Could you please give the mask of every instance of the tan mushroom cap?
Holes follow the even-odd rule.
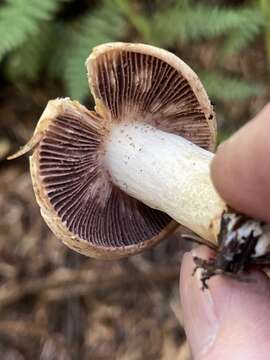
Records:
[[[130,120],[135,121],[143,121],[162,130],[180,135],[209,150],[213,150],[215,144],[216,124],[212,106],[196,74],[184,63],[171,53],[151,46],[138,44],[112,43],[96,47],[86,62],[90,84],[96,103],[96,112],[90,111],[78,103],[67,98],[50,101],[40,119],[32,138],[26,146],[13,157],[18,156],[34,148],[33,154],[30,159],[31,173],[35,194],[43,217],[56,236],[72,249],[88,256],[103,258],[118,258],[137,253],[154,245],[176,229],[177,225],[168,215],[156,210],[152,209],[124,193],[113,184],[103,163],[104,143],[112,123]]]
[[[175,55],[163,49],[143,44],[119,43],[108,43],[94,48],[86,62],[90,87],[96,103],[96,111],[105,118],[112,121],[133,120],[139,120],[150,124],[161,130],[179,135],[191,141],[197,145],[210,151],[214,150],[216,143],[216,123],[215,114],[205,90],[198,77],[191,68]]]

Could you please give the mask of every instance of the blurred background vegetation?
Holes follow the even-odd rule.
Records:
[[[147,43],[166,48],[177,54],[195,70],[201,78],[212,100],[222,112],[220,120],[229,115],[227,109],[231,105],[240,104],[266,95],[269,76],[270,52],[270,7],[269,0],[235,1],[155,0],[102,0],[98,1],[82,0],[6,0],[0,8],[0,57],[2,79],[23,91],[39,84],[53,80],[59,81],[62,86],[59,94],[83,101],[89,101],[89,93],[84,64],[91,48],[98,44],[110,41],[130,41]],[[221,135],[221,140],[235,128],[228,123]],[[242,112],[237,109],[240,105],[235,105],[234,110],[238,118]],[[246,111],[242,116],[249,116]]]
[[[172,51],[190,65],[201,78],[216,109],[219,128],[219,141],[223,140],[255,114],[269,100],[270,52],[270,0],[208,0],[202,1],[184,0],[7,0],[0,2],[0,226],[0,359],[7,359],[170,359],[191,359],[181,324],[181,310],[178,298],[178,272],[180,259],[185,247],[177,234],[146,254],[111,263],[87,259],[70,251],[56,241],[41,219],[33,195],[25,157],[9,164],[4,160],[7,154],[28,140],[43,109],[50,98],[67,96],[79,100],[89,106],[93,106],[88,87],[84,63],[93,46],[110,41],[125,41],[149,43]]]

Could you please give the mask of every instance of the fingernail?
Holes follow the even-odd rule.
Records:
[[[180,292],[183,311],[184,323],[188,341],[191,347],[192,351],[194,357],[199,357],[199,354],[202,355],[207,352],[214,342],[216,338],[219,327],[219,322],[216,311],[215,306],[211,292],[211,287],[203,291],[201,290],[202,284],[200,279],[201,271],[199,268],[192,277],[192,272],[194,268],[193,256],[197,256],[201,257],[201,251],[199,255],[194,249],[192,252],[185,255],[182,262],[180,281]]]

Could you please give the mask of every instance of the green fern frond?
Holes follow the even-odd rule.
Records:
[[[263,85],[251,83],[239,78],[232,77],[228,75],[227,76],[220,72],[215,71],[211,72],[201,72],[199,75],[201,80],[205,87],[210,98],[217,100],[227,101],[236,100],[243,100],[251,96],[259,95],[263,93],[264,89]]]
[[[265,18],[263,14],[260,9],[245,9],[242,13],[242,17],[239,21],[237,30],[232,31],[225,40],[222,51],[223,55],[228,56],[236,53],[247,47],[250,43],[254,41],[257,36],[262,32],[266,24]]]
[[[258,11],[252,7],[248,8],[241,8],[237,10],[226,8],[215,8],[200,5],[195,8],[194,17],[190,13],[187,23],[187,40],[196,40],[202,38],[212,38],[231,33],[231,31],[235,31],[243,33],[248,37],[256,31],[259,31],[264,21],[263,17],[260,11]]]
[[[47,65],[48,74],[53,78],[63,79],[65,70],[66,62],[70,55],[73,43],[73,40],[75,36],[75,33],[72,27],[70,27],[64,23],[59,21],[54,23],[53,30],[53,36],[51,50]]]
[[[28,37],[28,39],[23,44],[10,54],[9,59],[6,65],[6,71],[9,79],[15,81],[21,80],[22,81],[29,81],[31,82],[37,80],[41,70],[44,68],[47,63],[50,56],[51,49],[54,36],[54,24],[50,24],[50,26],[46,23],[41,24],[39,30],[35,33]]]
[[[236,31],[228,35],[226,39],[225,40],[220,52],[220,55],[221,59],[224,55],[226,61],[227,57],[237,53],[243,49],[248,47],[249,43],[250,45],[260,33],[260,29],[256,28],[253,29],[245,33],[240,31]]]
[[[80,29],[73,35],[72,44],[68,52],[64,72],[64,78],[68,93],[69,96],[76,99],[82,100],[87,96],[89,96],[89,89],[86,77],[85,62],[86,59],[90,53],[92,48],[99,44],[117,40],[123,37],[125,21],[123,16],[118,7],[116,7],[114,1],[105,1],[101,8],[86,15],[80,21]]]
[[[8,77],[12,80],[22,79],[28,81],[35,81],[43,68],[52,77],[58,77],[64,81],[68,96],[81,100],[90,95],[85,74],[85,61],[94,46],[105,42],[130,39],[130,40],[139,39],[157,46],[174,48],[178,45],[186,45],[200,40],[221,38],[216,49],[218,62],[225,62],[227,55],[234,54],[251,43],[267,26],[263,11],[260,6],[232,8],[213,6],[208,2],[200,2],[193,0],[172,0],[165,2],[160,1],[158,7],[154,6],[151,14],[144,13],[141,6],[131,0],[101,0],[96,10],[91,10],[79,19],[69,20],[64,23],[54,18],[56,13],[63,2],[72,0],[6,0],[4,5],[0,6],[0,60],[9,53],[7,64]],[[240,100],[253,95],[257,95],[264,90],[261,85],[248,83],[242,80],[230,77],[221,72],[204,72],[202,76],[211,97],[218,100]],[[135,36],[131,39],[128,32],[130,28]]]
[[[19,46],[31,36],[38,33],[39,28],[39,23],[43,20],[50,20],[54,15],[62,2],[68,0],[10,0],[0,8],[0,61],[4,55]]]
[[[127,0],[115,0],[116,3],[122,13],[126,16],[127,20],[134,28],[138,33],[143,40],[145,42],[150,44],[155,45],[156,41],[155,40],[152,36],[152,28],[150,18],[149,20],[142,11],[135,6],[134,5],[131,1]]]
[[[179,2],[176,6],[169,8],[162,12],[155,14],[153,21],[153,30],[155,34],[155,38],[160,40],[160,46],[170,46],[176,42],[181,41],[182,45],[190,41],[196,41],[202,39],[210,39],[229,34],[233,31],[240,31],[245,34],[246,38],[252,36],[248,33],[255,33],[255,29],[258,33],[260,27],[264,21],[261,12],[252,7],[246,8],[234,9],[211,6],[208,4],[195,4],[189,3],[184,6]]]

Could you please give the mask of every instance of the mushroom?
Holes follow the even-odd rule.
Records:
[[[170,52],[149,45],[120,43],[110,43],[95,47],[86,62],[90,87],[96,103],[95,111],[91,111],[77,102],[67,98],[51,100],[40,118],[32,138],[22,149],[10,158],[15,158],[33,149],[30,166],[34,191],[43,217],[55,235],[71,248],[85,255],[103,258],[118,258],[137,253],[156,244],[182,224],[207,241],[213,243],[217,242],[222,215],[228,208],[215,190],[211,182],[209,167],[216,140],[216,123],[214,111],[202,84],[190,67]]]

